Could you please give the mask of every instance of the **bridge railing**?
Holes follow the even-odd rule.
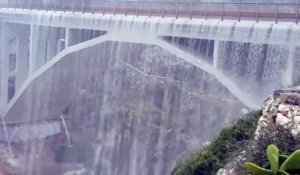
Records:
[[[164,17],[169,16],[178,17],[199,18],[203,18],[207,19],[211,18],[230,19],[234,19],[239,20],[246,19],[259,21],[264,20],[274,20],[275,22],[282,21],[293,21],[298,23],[300,14],[300,9],[299,2],[293,3],[245,3],[241,2],[239,3],[217,2],[194,2],[196,1],[184,2],[180,1],[176,2],[150,1],[108,1],[96,2],[96,0],[90,0],[87,4],[86,0],[76,0],[78,1],[63,0],[59,3],[54,0],[50,1],[40,0],[9,0],[9,2],[0,4],[0,8],[24,9],[54,11],[64,11],[86,13],[86,12],[93,13],[101,13],[105,14],[108,13],[115,14],[134,15],[159,16]]]

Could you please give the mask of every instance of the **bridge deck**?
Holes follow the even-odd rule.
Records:
[[[299,18],[299,4],[275,3],[277,4],[261,3],[228,3],[188,2],[167,2],[145,1],[131,1],[123,2],[125,1],[97,2],[93,1],[89,3],[83,3],[62,1],[62,4],[52,3],[42,3],[42,0],[36,0],[36,2],[28,1],[10,0],[9,2],[0,4],[0,8],[11,8],[26,9],[60,11],[78,12],[103,13],[131,15],[154,16],[159,16],[164,17],[169,16],[176,17],[199,18],[207,18],[232,19],[241,20],[245,19],[249,20],[249,19],[258,21],[262,20],[275,21],[293,21],[298,23]]]

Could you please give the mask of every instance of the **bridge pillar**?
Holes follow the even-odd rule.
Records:
[[[1,43],[0,41],[1,48],[0,67],[0,109],[1,111],[5,109],[8,103],[8,89],[9,71],[9,62],[10,38],[10,31],[9,33],[10,28],[8,24],[6,23],[1,23]]]
[[[65,39],[65,48],[69,47],[70,45],[70,28],[66,28]]]
[[[0,89],[0,93],[1,109],[5,108],[7,104],[14,95],[16,90],[21,86],[26,79],[28,75],[28,63],[29,59],[28,56],[29,44],[28,40],[29,32],[27,25],[22,25],[6,23],[1,23],[1,56],[0,60],[1,70],[0,76],[1,82]]]
[[[24,35],[18,37],[17,50],[17,60],[16,67],[17,65],[16,78],[16,88],[19,88],[24,82],[27,78],[29,73],[29,40],[28,36],[24,36]]]
[[[219,42],[221,41],[215,40],[214,42],[214,46],[213,61],[213,67],[217,69],[218,67],[219,53]]]
[[[38,32],[37,28],[38,26],[31,25],[30,34],[30,48],[29,65],[29,74],[31,74],[37,69],[38,65],[38,54],[37,52],[39,47],[40,47],[38,39]],[[40,59],[42,59],[41,57]]]

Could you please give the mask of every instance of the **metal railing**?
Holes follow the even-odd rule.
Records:
[[[217,18],[222,20],[227,19],[235,19],[239,21],[245,19],[259,21],[266,20],[270,21],[271,20],[277,23],[279,21],[293,21],[298,23],[299,19],[299,1],[296,3],[246,3],[240,2],[236,3],[222,2],[207,2],[189,1],[191,2],[183,1],[168,2],[160,1],[108,1],[96,2],[96,0],[92,0],[88,3],[85,3],[85,0],[73,1],[64,0],[59,4],[54,2],[44,2],[44,0],[9,0],[9,2],[0,4],[0,8],[20,9],[27,10],[38,10],[72,12],[88,13],[117,14],[144,16],[158,16],[165,17],[170,16],[174,17],[200,18],[210,19],[211,18]]]

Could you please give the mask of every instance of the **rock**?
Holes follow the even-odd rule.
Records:
[[[300,105],[300,86],[296,86],[298,87],[294,87],[285,89],[277,90],[273,93],[273,97],[276,98],[281,98],[283,101],[284,102],[295,105]]]
[[[300,86],[296,86],[296,87],[287,88],[285,89],[275,90],[273,94],[273,97],[277,97],[280,96],[281,93],[295,93],[300,94]]]
[[[221,170],[220,168],[216,175],[228,175],[228,174],[227,170],[222,168]]]
[[[269,104],[272,99],[273,101],[273,96],[268,96],[264,101],[262,107],[263,108],[264,108]]]
[[[300,108],[294,108],[293,113],[294,116],[300,116]]]
[[[287,103],[295,105],[299,105],[298,102],[300,99],[300,94],[293,92],[295,93],[287,92],[283,92],[279,94],[277,98],[281,99],[281,101]]]
[[[300,98],[298,99],[297,100],[296,104],[299,105],[300,105]]]
[[[292,129],[291,131],[292,135],[298,135],[300,131],[300,128],[295,128],[297,129]]]
[[[297,128],[300,123],[300,118],[294,116],[300,116],[300,106],[297,101],[300,100],[300,87],[296,87],[294,88],[284,89],[275,91],[273,96],[266,99],[263,106],[263,114],[264,114],[259,121],[256,134],[256,138],[259,138],[260,132],[264,131],[265,130],[269,130],[272,128],[276,128],[276,126],[282,126],[290,131],[291,134],[295,136],[299,133]],[[275,121],[275,125],[271,124]],[[276,116],[275,118],[273,117]]]
[[[258,123],[255,133],[255,140],[257,140],[259,136],[263,129],[263,128],[267,128],[265,127],[269,126],[269,122],[270,122],[267,118],[267,117],[263,115],[259,120]]]
[[[278,97],[282,102],[286,102],[288,98],[288,94],[284,93],[280,93]]]
[[[288,111],[283,111],[279,114],[281,114],[286,117],[288,116]]]
[[[264,104],[263,111],[262,110],[264,116],[265,115],[271,117],[277,114],[278,113],[278,109],[279,103],[277,102],[272,98],[267,98]]]
[[[295,105],[299,105],[298,102],[300,99],[300,94],[295,93],[291,93],[291,95],[290,93],[286,101],[287,103]]]
[[[291,119],[293,119],[294,115],[293,116],[293,111],[291,110],[289,111],[288,111],[286,116]]]
[[[285,111],[290,111],[292,107],[292,105],[282,104],[281,103],[278,107],[278,111],[282,112]]]
[[[229,175],[238,175],[236,174],[234,169],[232,169],[229,171]]]
[[[300,124],[300,116],[294,116],[294,123],[296,124]]]
[[[220,169],[217,173],[216,175],[239,175],[237,174],[236,174],[234,169],[227,170],[225,169]]]

